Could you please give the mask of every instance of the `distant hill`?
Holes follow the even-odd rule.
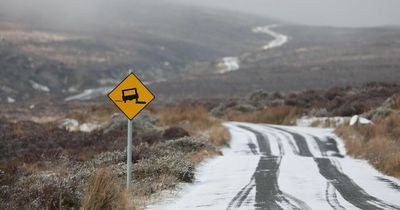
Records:
[[[248,52],[246,58],[241,60],[239,70],[223,74],[204,74],[197,77],[183,78],[153,85],[155,92],[167,98],[210,98],[239,97],[244,96],[255,90],[276,91],[294,91],[298,90],[350,86],[355,86],[369,82],[391,82],[400,83],[400,27],[350,28],[318,27],[285,24],[275,27],[274,31],[289,36],[289,41],[281,47],[265,51],[256,50]]]
[[[127,1],[119,1],[109,4],[105,0],[102,5],[89,10],[70,5],[61,8],[55,4],[43,5],[43,9],[47,13],[40,13],[41,5],[27,5],[23,14],[13,11],[0,10],[0,49],[2,56],[0,60],[1,77],[0,82],[0,99],[4,102],[9,97],[16,99],[38,94],[43,95],[43,91],[49,89],[49,94],[69,94],[68,90],[77,91],[90,87],[109,85],[122,77],[130,67],[145,81],[156,81],[175,78],[187,70],[187,66],[198,63],[214,61],[225,56],[233,56],[251,50],[270,38],[250,32],[252,27],[262,24],[269,24],[271,20],[223,11],[206,9],[200,9],[160,2]]]

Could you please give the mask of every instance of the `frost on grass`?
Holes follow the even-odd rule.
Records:
[[[187,153],[200,151],[206,149],[216,150],[216,148],[210,144],[203,141],[201,141],[191,137],[184,137],[182,138],[168,141],[159,145],[161,147],[163,147],[170,150],[175,150],[185,152]]]
[[[135,164],[134,171],[135,178],[139,180],[149,178],[155,178],[164,175],[175,177],[178,181],[185,182],[192,182],[194,179],[194,167],[193,163],[186,158],[181,154],[177,153],[178,154],[173,154],[166,156],[158,157],[147,159],[142,160]]]

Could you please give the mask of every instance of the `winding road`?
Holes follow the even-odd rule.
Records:
[[[161,202],[149,207],[149,209],[272,209],[312,209],[321,210],[325,209],[342,210],[347,209],[380,210],[400,209],[400,180],[379,173],[365,161],[354,159],[345,155],[345,150],[341,140],[329,129],[284,126],[231,122],[224,124],[229,128],[232,137],[230,147],[223,150],[223,156],[209,160],[197,170],[196,183],[184,186],[178,195],[166,198]]]
[[[285,35],[272,30],[272,28],[274,28],[278,26],[274,24],[272,25],[262,26],[253,28],[252,31],[254,33],[258,33],[265,34],[273,38],[272,40],[262,47],[263,52],[264,51],[283,46],[289,39],[289,37]],[[222,62],[218,71],[216,72],[222,74],[233,71],[236,71],[240,69],[240,63],[241,59],[243,59],[247,56],[239,56],[242,58],[236,57],[226,57],[222,58]]]

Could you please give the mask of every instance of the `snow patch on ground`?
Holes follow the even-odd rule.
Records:
[[[98,97],[101,97],[108,94],[113,88],[114,87],[99,87],[101,88],[97,88],[87,89],[80,93],[75,95],[70,96],[65,99],[65,101],[82,100],[87,100],[94,99]]]
[[[317,127],[335,127],[339,125],[347,124],[350,120],[350,118],[348,117],[310,117],[304,116],[297,120],[296,121],[296,125],[302,127],[312,127],[310,126]]]
[[[30,82],[32,86],[33,89],[43,92],[49,92],[50,90],[47,86],[40,84],[34,81],[30,80]]]
[[[69,131],[79,131],[79,122],[77,120],[73,119],[65,119],[60,123],[59,127],[62,128],[64,128]]]
[[[222,62],[220,70],[217,72],[221,74],[228,72],[235,71],[239,70],[240,66],[240,63],[239,58],[235,57],[225,57],[221,60],[224,62]]]
[[[98,130],[102,128],[102,125],[94,123],[84,123],[79,126],[79,130],[82,132],[91,132],[95,130]]]
[[[120,82],[114,79],[108,78],[102,78],[98,80],[99,84],[102,85],[106,86],[107,85],[116,85]]]
[[[158,83],[165,82],[168,80],[164,78],[160,78],[162,79],[158,79],[153,81],[146,81],[142,83],[145,85],[149,85]]]
[[[103,125],[98,123],[84,123],[80,124],[78,120],[74,119],[65,119],[60,123],[59,127],[62,128],[64,128],[71,132],[73,131],[90,132],[101,129]]]
[[[10,103],[14,103],[17,101],[15,99],[11,97],[7,97],[7,102]]]

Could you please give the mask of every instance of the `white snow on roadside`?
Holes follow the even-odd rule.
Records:
[[[114,79],[108,78],[102,78],[98,80],[99,84],[102,85],[106,86],[107,85],[116,85],[120,82],[119,81]]]
[[[143,84],[145,85],[149,85],[158,83],[165,82],[168,80],[164,78],[160,78],[162,79],[158,79],[153,81],[144,81]]]
[[[288,36],[279,33],[272,30],[270,29],[277,27],[277,25],[269,25],[267,26],[257,27],[252,30],[255,33],[262,33],[267,34],[273,37],[275,39],[271,41],[268,44],[263,46],[264,51],[265,50],[268,50],[274,48],[279,47],[285,44],[288,40]]]
[[[309,127],[313,125],[317,127],[334,127],[339,125],[346,124],[350,121],[350,118],[348,117],[343,117],[339,116],[335,117],[310,117],[304,116],[299,119],[296,120],[296,125],[300,127]]]
[[[87,133],[91,132],[95,130],[99,130],[102,126],[102,125],[94,123],[84,123],[79,126],[79,130],[82,132],[87,132]]]
[[[61,122],[59,126],[60,128],[64,128],[69,131],[79,131],[79,122],[77,121],[78,120],[72,119],[66,118],[68,119],[65,119]]]
[[[30,80],[31,85],[33,89],[43,92],[49,92],[50,90],[47,86],[40,84],[32,80]]]
[[[65,99],[65,101],[80,100],[87,100],[94,99],[97,97],[101,97],[108,94],[113,88],[114,87],[99,87],[101,88],[97,88],[87,89],[80,93],[75,95],[70,96]]]
[[[71,119],[67,118],[60,122],[59,127],[67,129],[69,131],[77,131],[86,132],[88,133],[102,128],[103,124],[97,123],[91,122],[93,123],[84,123],[80,124],[78,120],[74,119]]]
[[[229,127],[232,137],[230,147],[222,150],[223,156],[217,157],[205,162],[202,166],[197,169],[196,176],[196,180],[194,184],[189,184],[183,187],[182,191],[178,194],[178,198],[165,198],[160,203],[149,206],[148,209],[161,209],[165,210],[188,209],[226,209],[230,202],[235,196],[250,180],[257,166],[260,157],[257,155],[252,155],[247,143],[249,137],[254,138],[254,136],[249,134],[245,131],[236,127],[229,123],[224,124]],[[253,207],[255,198],[253,197],[243,206]],[[248,195],[254,197],[254,191]],[[253,143],[257,141],[252,138]]]
[[[7,102],[10,103],[14,103],[17,101],[15,99],[11,97],[7,97]]]
[[[240,63],[239,58],[235,57],[225,57],[221,60],[223,61],[222,66],[222,68],[217,72],[221,74],[233,71],[235,71],[239,70],[240,66]]]

